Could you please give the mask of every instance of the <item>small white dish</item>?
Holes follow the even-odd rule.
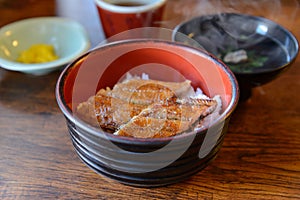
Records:
[[[90,43],[86,31],[81,24],[71,19],[59,17],[38,17],[36,18],[29,18],[11,23],[0,28],[0,67],[10,70],[36,75],[43,75],[58,69],[69,63],[82,54],[90,48]],[[57,60],[49,62],[42,63],[26,64],[16,61],[22,51],[26,50],[31,46],[35,44],[42,44],[40,43],[53,45],[55,52],[59,57]]]

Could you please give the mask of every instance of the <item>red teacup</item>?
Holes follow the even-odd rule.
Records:
[[[112,36],[116,34],[130,29],[144,27],[157,27],[161,24],[158,22],[162,20],[164,8],[167,0],[95,0],[99,15],[105,35],[107,38]]]

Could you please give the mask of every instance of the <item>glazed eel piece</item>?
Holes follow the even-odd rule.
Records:
[[[187,98],[189,99],[179,99],[175,97],[162,102],[156,102],[144,109],[136,116],[132,118],[129,122],[124,125],[122,125],[118,131],[113,134],[118,135],[139,138],[157,138],[174,136],[182,133],[193,128],[199,124],[203,118],[214,111],[218,103],[214,100],[198,99]]]
[[[217,103],[213,100],[196,99],[188,98],[178,98],[190,92],[191,87],[189,82],[173,83],[149,80],[130,80],[123,83],[116,84],[112,91],[110,88],[102,89],[95,95],[91,97],[86,101],[78,105],[76,113],[80,118],[94,126],[102,128],[104,131],[118,135],[132,137],[146,138],[153,137],[167,137],[179,134],[189,129],[203,118],[212,112],[215,108]]]

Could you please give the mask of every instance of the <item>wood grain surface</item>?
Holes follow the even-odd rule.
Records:
[[[232,117],[224,143],[218,156],[207,168],[185,181],[165,187],[151,188],[138,188],[124,185],[104,177],[91,170],[79,159],[74,150],[67,130],[65,120],[57,105],[54,92],[57,79],[61,71],[54,72],[48,75],[38,77],[5,70],[0,67],[0,199],[129,199],[268,199],[273,200],[300,199],[300,80],[300,60],[299,56],[291,68],[276,80],[266,85],[254,89],[252,98],[247,101],[239,104]],[[73,17],[84,23],[85,16],[91,17],[91,12],[67,12],[70,8],[77,10],[85,6],[93,7],[93,0],[18,0],[14,1],[6,0],[0,0],[0,26],[19,19],[36,16],[49,16],[56,15]],[[269,17],[291,30],[300,39],[300,20],[297,1],[281,1],[280,14]],[[167,6],[165,26],[172,26],[184,18],[178,8],[188,9],[186,4],[179,0],[169,0]],[[84,25],[92,30],[101,30],[97,16],[94,12],[95,21],[89,21]],[[192,8],[196,8],[195,4],[213,8],[203,1],[188,0]],[[94,46],[102,38],[101,33],[97,34],[94,32],[89,34],[96,36],[92,38]],[[244,8],[243,12],[248,10]]]

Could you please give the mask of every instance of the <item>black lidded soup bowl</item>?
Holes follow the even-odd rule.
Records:
[[[68,130],[76,152],[83,162],[98,173],[125,184],[141,187],[156,187],[171,184],[186,179],[206,167],[217,155],[225,136],[230,118],[238,102],[239,92],[237,81],[230,69],[214,57],[197,48],[168,41],[139,39],[114,42],[100,47],[91,51],[80,57],[64,69],[57,82],[56,93],[57,102],[66,119]],[[128,72],[136,74],[147,73],[151,79],[166,81],[177,81],[187,79],[191,80],[193,88],[200,87],[207,96],[221,95],[222,103],[222,109],[220,115],[203,128],[172,137],[160,138],[133,138],[114,135],[106,132],[87,123],[74,114],[74,109],[78,103],[86,100],[101,88],[108,86],[112,87]]]
[[[238,81],[240,90],[240,100],[246,100],[251,97],[252,88],[263,85],[272,81],[289,68],[295,60],[298,54],[299,49],[298,42],[294,35],[284,27],[268,19],[261,17],[238,13],[222,13],[218,14],[206,15],[196,17],[183,22],[175,27],[173,40],[182,42],[187,39],[183,37],[177,37],[176,33],[182,33],[197,41],[204,49],[221,59],[234,73]],[[237,58],[232,60],[228,54],[236,52],[236,54],[230,54]]]

